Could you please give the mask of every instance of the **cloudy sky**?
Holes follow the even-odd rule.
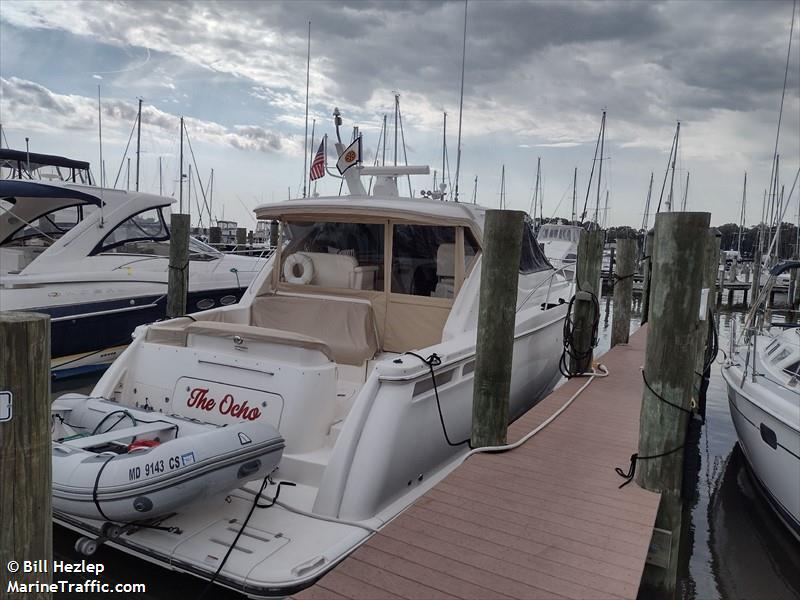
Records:
[[[33,150],[89,160],[98,174],[97,95],[100,84],[103,101],[103,151],[109,185],[114,182],[135,117],[137,97],[144,99],[141,188],[158,192],[158,160],[161,156],[163,194],[176,194],[179,116],[184,116],[201,178],[206,181],[213,166],[215,213],[252,227],[251,209],[258,204],[297,195],[302,188],[307,27],[312,22],[310,110],[320,133],[333,135],[332,109],[342,110],[346,137],[359,125],[369,157],[374,157],[384,113],[393,124],[393,91],[399,92],[408,160],[441,171],[442,113],[447,112],[451,179],[455,171],[464,2],[109,2],[3,1],[0,7],[0,119],[10,147],[23,148],[26,135]],[[727,2],[510,2],[469,1],[460,198],[470,201],[476,175],[478,202],[498,207],[501,169],[505,164],[508,207],[529,210],[537,158],[542,160],[544,215],[570,216],[573,167],[578,167],[579,210],[583,204],[602,110],[608,110],[602,195],[610,197],[606,224],[640,226],[651,171],[655,173],[654,197],[657,202],[677,119],[681,121],[681,140],[675,174],[675,195],[680,199],[689,172],[688,209],[711,211],[713,224],[738,220],[744,171],[748,171],[748,223],[759,219],[774,146],[792,12],[791,1]],[[800,162],[800,45],[796,18],[780,142],[782,180],[789,189]],[[318,183],[320,194],[338,193],[339,181],[327,176]],[[411,179],[415,191],[432,188],[432,177]],[[391,127],[387,155],[393,157]],[[118,185],[125,186],[124,167]]]

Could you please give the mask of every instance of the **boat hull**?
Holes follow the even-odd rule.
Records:
[[[166,298],[164,294],[133,296],[76,305],[37,307],[27,310],[48,314],[51,318],[51,366],[55,375],[63,376],[91,367],[103,366],[111,363],[131,340],[131,336],[136,327],[166,318]],[[222,288],[191,291],[187,294],[187,313],[238,303],[246,288]]]
[[[738,368],[723,369],[723,376],[727,384],[730,413],[745,457],[754,477],[773,510],[793,535],[800,539],[800,434],[764,409],[754,398],[747,381],[742,387],[741,382],[742,373]]]

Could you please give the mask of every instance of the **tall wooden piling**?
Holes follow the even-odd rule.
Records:
[[[209,243],[213,245],[221,244],[221,228],[217,226],[209,227]]]
[[[525,213],[520,211],[500,210],[487,210],[485,219],[484,246],[481,271],[475,372],[474,382],[471,442],[473,447],[500,445],[506,442],[518,284],[520,255]]]
[[[694,348],[700,324],[699,309],[710,214],[706,213],[659,213],[656,218],[649,329],[644,369],[645,384],[640,420],[639,459],[636,468],[636,481],[642,487],[663,494],[655,527],[665,533],[668,551],[661,566],[647,565],[643,579],[644,585],[671,598],[676,586],[683,503],[681,498],[682,484],[683,451],[693,395],[694,374],[696,353],[686,349]]]
[[[614,309],[612,324],[611,347],[621,343],[628,343],[630,328],[630,319],[637,250],[637,242],[633,239],[618,239],[616,245],[616,256],[613,299]]]
[[[247,242],[247,228],[236,228],[236,245],[245,245]]]
[[[167,317],[172,318],[186,314],[189,273],[189,260],[188,253],[190,218],[188,214],[172,213],[170,224],[170,246],[169,269],[167,304]]]
[[[270,248],[275,248],[278,243],[279,225],[278,221],[274,220],[270,222],[269,235],[269,242]]]
[[[642,294],[641,298],[642,306],[641,311],[642,315],[641,320],[642,324],[647,323],[649,318],[650,293],[651,285],[652,258],[654,239],[654,229],[652,229],[646,233],[642,262],[642,272],[643,276],[642,285]]]
[[[576,273],[577,292],[574,308],[573,348],[576,356],[570,359],[570,373],[584,373],[590,369],[593,357],[594,327],[597,316],[596,312],[599,308],[599,299],[601,295],[601,283],[600,278],[605,233],[601,230],[594,230],[581,233],[578,247]]]
[[[8,582],[15,581],[19,583],[52,582],[51,570],[40,573],[24,573],[22,567],[23,561],[46,560],[52,563],[52,539],[50,397],[50,319],[48,315],[24,312],[0,312],[0,514],[2,518],[0,529],[0,567],[2,587],[0,595],[5,598]],[[29,594],[31,598],[46,599],[53,597],[49,591]],[[20,567],[16,572],[9,564],[14,562]]]

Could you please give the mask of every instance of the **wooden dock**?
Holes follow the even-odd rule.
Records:
[[[310,588],[296,594],[295,599],[471,598],[572,598],[577,599],[636,598],[661,497],[632,483],[622,489],[614,467],[628,468],[630,455],[637,451],[642,387],[641,375],[647,331],[645,326],[631,336],[630,344],[617,346],[599,359],[609,369],[610,377],[595,379],[564,413],[520,448],[507,453],[474,455]],[[520,438],[554,413],[586,380],[581,377],[567,382],[509,427],[509,442]]]

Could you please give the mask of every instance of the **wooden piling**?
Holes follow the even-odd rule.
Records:
[[[279,225],[278,221],[274,220],[270,222],[269,235],[269,242],[270,248],[275,248],[278,243]]]
[[[685,349],[694,348],[699,326],[699,309],[710,213],[675,212],[658,214],[656,218],[649,333],[643,374],[646,378],[640,419],[639,460],[636,469],[636,481],[641,487],[663,494],[655,527],[666,533],[664,542],[668,550],[662,558],[665,567],[648,564],[643,579],[645,587],[671,598],[676,588],[683,502],[681,498],[682,484],[683,452],[694,385],[695,353]]]
[[[633,287],[633,282],[635,271],[637,249],[637,242],[633,239],[617,239],[613,300],[614,310],[612,324],[611,347],[621,343],[628,343],[630,328],[630,321]]]
[[[188,252],[190,221],[189,215],[172,212],[170,224],[170,247],[167,304],[167,317],[172,318],[186,314],[189,273],[189,261]]]
[[[714,327],[714,312],[712,300],[715,296],[715,286],[717,278],[718,258],[720,251],[721,238],[714,229],[710,229],[706,236],[704,251],[702,259],[703,263],[703,271],[701,289],[706,290],[707,302],[705,322],[701,320],[696,339],[694,389],[699,391],[693,397],[697,398],[700,411],[704,417],[705,399],[705,390],[707,386],[705,379],[705,365],[709,358],[708,349],[712,332],[710,328]]]
[[[485,217],[484,244],[481,272],[475,372],[474,377],[471,442],[473,447],[500,445],[506,443],[516,309],[521,245],[525,213],[511,210],[488,210]]]
[[[577,290],[574,308],[573,348],[578,358],[570,358],[570,373],[583,373],[590,370],[593,357],[594,327],[601,294],[601,285],[600,276],[602,263],[604,240],[605,233],[601,230],[585,231],[580,237],[577,256],[576,273]]]
[[[209,227],[209,243],[213,245],[221,244],[221,227]]]
[[[236,245],[245,245],[247,242],[247,228],[236,228]]]
[[[0,567],[2,587],[0,597],[6,598],[8,581],[28,584],[36,582],[48,583],[52,581],[51,569],[40,573],[25,573],[21,566],[24,561],[45,560],[52,564],[51,444],[50,385],[50,319],[48,315],[25,312],[0,312],[0,436],[0,513],[2,520],[0,531]],[[49,591],[30,594],[31,598],[46,599],[53,597]],[[11,572],[7,565],[14,560],[20,567],[17,572]]]
[[[654,228],[647,232],[645,239],[643,256],[642,261],[642,272],[643,276],[641,302],[642,306],[641,313],[642,315],[641,320],[642,324],[647,323],[649,318],[650,293],[651,285],[652,258],[654,239]]]

